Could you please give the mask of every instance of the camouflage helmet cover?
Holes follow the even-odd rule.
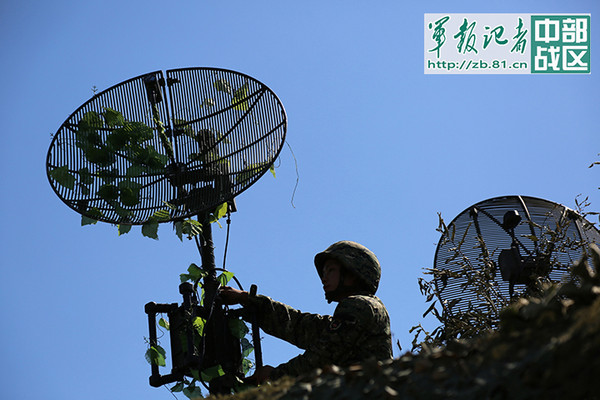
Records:
[[[381,268],[379,262],[374,253],[364,246],[358,243],[350,241],[341,241],[333,244],[324,251],[319,253],[315,256],[314,262],[320,277],[325,263],[327,259],[333,259],[339,262],[343,267],[357,275],[365,284],[370,294],[374,294],[377,290],[381,274]]]

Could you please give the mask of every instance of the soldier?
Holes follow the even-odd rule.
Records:
[[[367,248],[357,243],[349,241],[341,241],[334,244],[315,256],[314,262],[323,285],[327,302],[339,302],[332,316],[304,313],[264,296],[250,297],[247,292],[228,287],[221,288],[220,296],[226,304],[241,304],[257,311],[259,326],[267,333],[304,349],[304,353],[276,367],[265,365],[252,376],[257,383],[275,379],[285,375],[296,376],[330,364],[346,366],[372,358],[383,360],[392,358],[390,322],[387,311],[380,299],[375,296],[381,273],[380,265],[375,255]]]

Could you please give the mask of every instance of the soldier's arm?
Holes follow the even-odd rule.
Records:
[[[306,349],[313,343],[315,333],[324,330],[329,324],[331,320],[331,316],[326,316],[302,312],[282,303],[273,300],[265,296],[259,295],[255,297],[250,297],[244,302],[244,306],[250,311],[254,309],[257,313],[258,324],[263,330],[266,333],[286,341],[302,349]]]
[[[339,365],[347,365],[364,360],[367,356],[361,353],[361,346],[373,326],[374,314],[370,303],[359,298],[349,298],[343,300],[337,307],[333,317],[323,330],[315,335],[304,353],[275,368],[270,375],[270,379],[276,379],[284,375],[296,376],[326,365],[334,364]]]

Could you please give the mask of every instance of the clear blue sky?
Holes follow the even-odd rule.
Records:
[[[288,138],[298,161],[300,180],[293,207],[290,202],[296,179],[294,161],[287,147],[282,153],[276,180],[269,174],[237,198],[238,211],[233,218],[227,265],[247,287],[254,282],[262,293],[306,311],[331,314],[334,306],[326,303],[313,264],[313,255],[339,239],[355,240],[374,250],[381,262],[384,276],[378,293],[390,311],[394,339],[410,350],[410,327],[420,322],[426,306],[416,283],[424,268],[431,267],[437,241],[437,212],[449,220],[474,203],[496,196],[518,194],[544,198],[572,207],[578,193],[590,197],[593,211],[600,210],[599,168],[587,168],[600,154],[600,83],[594,51],[600,38],[595,22],[600,6],[597,1],[454,1],[403,2],[313,1],[175,1],[37,2],[26,0],[0,3],[0,40],[2,52],[0,104],[2,112],[0,239],[1,246],[0,303],[2,307],[0,397],[8,399],[170,399],[169,392],[148,386],[149,367],[144,358],[147,322],[143,307],[148,301],[178,302],[179,274],[199,258],[193,242],[180,243],[167,224],[161,227],[158,241],[142,237],[138,228],[121,238],[110,224],[80,227],[80,216],[60,202],[46,179],[45,158],[53,134],[74,109],[91,97],[93,85],[102,90],[118,82],[150,71],[193,66],[214,66],[247,73],[268,85],[281,98],[289,117]],[[592,75],[519,76],[423,75],[423,23],[424,13],[463,13],[592,13]],[[282,341],[264,340],[264,362],[277,366],[300,352]],[[217,261],[222,260],[224,230],[215,229]]]

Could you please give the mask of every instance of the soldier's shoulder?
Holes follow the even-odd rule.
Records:
[[[367,315],[377,313],[378,310],[385,308],[380,299],[372,295],[354,295],[343,299],[339,303],[336,309],[336,314],[343,313],[343,314],[347,313]]]
[[[341,300],[340,304],[343,302],[349,304],[355,305],[359,307],[361,306],[366,307],[366,306],[373,307],[382,307],[383,305],[382,301],[378,297],[374,295],[353,295]]]

